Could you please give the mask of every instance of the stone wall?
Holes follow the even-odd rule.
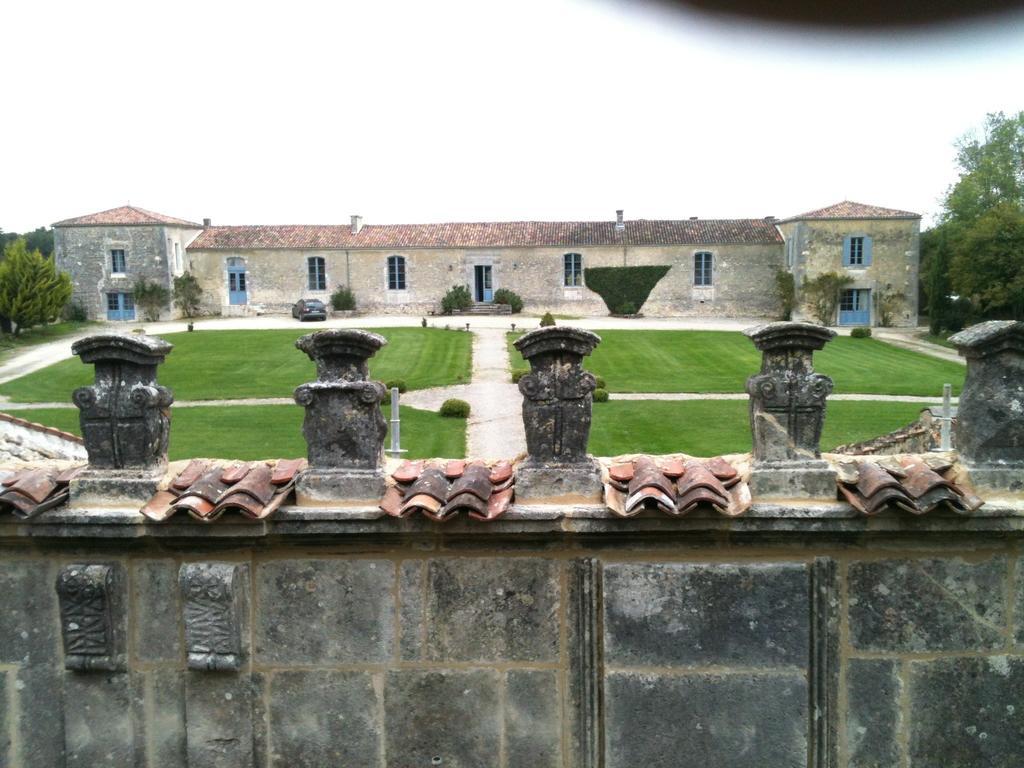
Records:
[[[1016,767],[1024,732],[1024,563],[1019,524],[997,531],[934,518],[875,527],[854,519],[811,528],[794,517],[724,527],[716,520],[634,521],[627,533],[618,521],[502,522],[485,530],[457,523],[443,533],[382,523],[323,522],[315,539],[295,521],[217,530],[186,522],[143,531],[107,520],[40,531],[2,521],[0,668],[0,764],[12,766],[451,766],[608,766],[877,766]],[[124,633],[122,661],[109,669],[69,668],[68,646],[61,641],[61,610],[66,625],[89,622],[100,642]],[[105,564],[114,572],[102,602],[81,602],[54,589],[60,575],[88,564]],[[238,671],[190,668],[189,658],[210,638],[239,641]],[[225,563],[242,610],[230,613],[224,591],[201,589],[186,575],[194,563]]]
[[[775,317],[779,307],[774,291],[774,274],[783,267],[782,245],[714,245],[702,246],[456,249],[412,249],[403,251],[271,250],[222,251],[189,249],[188,258],[204,290],[207,311],[220,312],[227,306],[227,259],[243,259],[246,265],[250,304],[268,312],[286,312],[299,297],[327,299],[338,285],[351,285],[360,309],[377,313],[410,312],[424,315],[439,310],[442,295],[455,284],[474,285],[474,266],[487,264],[492,268],[493,289],[510,288],[523,298],[526,311],[540,313],[547,311],[571,315],[607,315],[607,310],[599,295],[583,287],[564,287],[563,256],[571,250],[583,255],[583,266],[669,265],[673,267],[654,290],[642,310],[648,315]],[[693,254],[699,251],[710,251],[714,254],[713,285],[705,289],[693,286]],[[386,264],[390,254],[406,257],[407,291],[388,291]],[[307,258],[321,257],[325,260],[328,290],[320,292],[308,290]]]
[[[186,260],[185,249],[200,230],[177,227],[153,226],[78,226],[80,227],[54,227],[54,250],[57,267],[70,275],[73,286],[72,302],[79,303],[85,310],[90,320],[105,320],[107,316],[106,293],[111,292],[130,292],[137,279],[146,279],[171,289],[173,276],[182,272],[175,270],[173,246],[178,243],[183,268]],[[116,276],[112,274],[110,253],[111,249],[124,249],[126,259],[126,273]],[[167,318],[172,315],[169,307],[162,317]]]
[[[790,221],[778,225],[787,241],[792,243],[793,270],[798,291],[804,278],[811,279],[828,271],[852,276],[855,281],[848,287],[871,289],[873,297],[886,290],[902,293],[904,297],[893,317],[892,326],[916,326],[918,311],[919,245],[919,219],[882,219],[862,220],[831,219],[825,220]],[[843,267],[843,239],[849,235],[866,235],[871,237],[873,246],[872,263],[866,267]],[[873,305],[871,309],[871,325],[879,324],[877,308]]]

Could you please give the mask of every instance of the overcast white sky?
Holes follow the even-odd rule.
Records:
[[[610,219],[621,206],[629,218],[787,216],[846,198],[931,214],[954,175],[952,141],[994,111],[1024,110],[1024,16],[923,33],[846,37],[733,25],[606,0],[552,0],[313,3],[302,2],[53,2],[27,1],[3,4],[0,228],[18,231],[127,203],[196,221],[207,215],[217,223],[339,223],[360,212],[368,223],[541,219]]]

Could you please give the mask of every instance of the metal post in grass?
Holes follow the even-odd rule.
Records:
[[[398,387],[392,387],[390,391],[391,395],[391,402],[390,406],[391,416],[390,422],[391,428],[391,438],[390,447],[388,452],[391,457],[398,458],[407,451],[401,448],[400,441],[400,418],[399,405],[400,393]]]
[[[951,424],[952,420],[951,397],[951,383],[946,383],[943,387],[943,395],[942,412],[940,430],[940,450],[945,451],[951,450]]]

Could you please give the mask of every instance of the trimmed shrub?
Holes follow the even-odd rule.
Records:
[[[77,302],[71,302],[64,307],[62,314],[63,320],[74,322],[86,322],[88,318],[86,310],[82,304]]]
[[[332,294],[330,300],[332,308],[337,311],[351,311],[356,309],[356,299],[354,294],[350,288],[346,286],[339,286]]]
[[[400,393],[405,393],[407,390],[407,385],[404,379],[393,379],[384,382],[385,386],[390,394],[390,390],[397,387]]]
[[[550,312],[546,312],[541,319],[539,325],[543,327],[555,326],[556,324],[555,320]]]
[[[668,273],[670,266],[666,265],[653,266],[605,267],[584,268],[586,286],[600,295],[611,314],[636,314],[646,301],[650,293],[660,280]]]
[[[595,374],[596,386],[597,389],[606,389],[606,384],[605,380],[602,376]]]
[[[449,315],[458,310],[463,310],[472,306],[472,298],[469,290],[466,285],[455,285],[447,291],[441,301],[442,313]]]
[[[494,291],[493,302],[496,304],[509,305],[513,314],[521,313],[523,307],[523,301],[519,295],[509,289],[501,288]]]
[[[603,388],[596,388],[593,393],[593,402],[607,402],[609,399],[609,394],[607,390]]]
[[[515,369],[512,371],[511,378],[513,383],[518,383],[522,377],[531,371],[528,369]]]
[[[452,398],[445,401],[442,405],[439,412],[442,417],[459,418],[468,418],[470,414],[470,404],[464,400]]]
[[[172,290],[173,304],[180,309],[185,318],[192,318],[197,316],[200,312],[203,290],[197,278],[188,271],[179,276],[174,278]]]
[[[780,305],[780,309],[781,319],[785,321],[791,320],[793,311],[796,306],[796,289],[794,275],[790,272],[784,270],[780,270],[775,273],[776,290]]]
[[[871,328],[867,327],[856,327],[851,330],[850,336],[853,338],[870,338],[872,334]]]

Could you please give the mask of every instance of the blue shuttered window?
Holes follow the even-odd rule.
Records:
[[[848,236],[844,237],[843,248],[843,266],[850,267],[866,267],[871,265],[872,255],[872,239],[867,236],[859,235],[857,236]]]

